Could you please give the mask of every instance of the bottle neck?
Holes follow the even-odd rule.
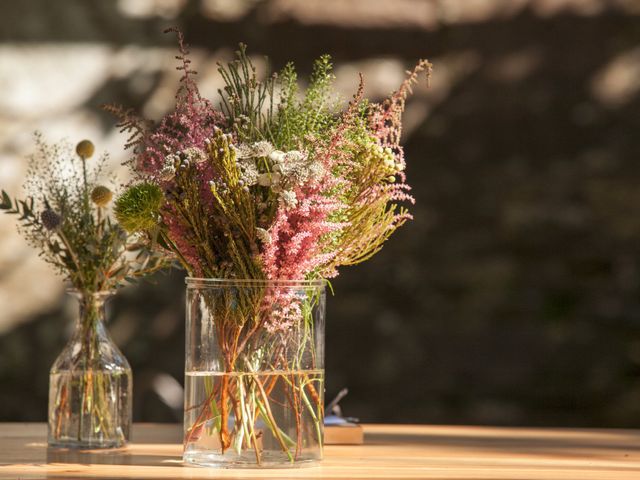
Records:
[[[103,330],[106,319],[106,304],[113,294],[113,292],[83,292],[75,290],[68,292],[78,301],[79,309],[79,313],[76,328],[81,331],[88,330]]]

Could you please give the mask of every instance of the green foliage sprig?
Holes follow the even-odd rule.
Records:
[[[239,139],[246,142],[252,142],[267,139],[274,116],[273,107],[274,93],[278,75],[274,74],[263,81],[258,78],[255,65],[246,54],[246,45],[240,44],[239,49],[236,53],[236,60],[230,62],[225,66],[219,62],[218,69],[226,85],[218,91],[222,98],[221,109],[225,115],[228,122],[228,127],[235,132]]]
[[[326,135],[335,124],[338,107],[337,99],[332,98],[331,86],[334,79],[330,55],[323,55],[315,61],[309,83],[301,99],[298,94],[297,74],[293,63],[289,63],[278,73],[266,73],[266,80],[260,80],[257,74],[256,67],[246,53],[246,45],[241,43],[235,59],[225,65],[219,64],[218,69],[226,86],[218,91],[222,98],[221,109],[228,122],[227,127],[235,133],[239,141],[248,143],[266,140],[284,150],[300,148],[308,141],[307,134]]]

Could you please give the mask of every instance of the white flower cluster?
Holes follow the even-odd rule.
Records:
[[[256,165],[252,162],[241,161],[237,163],[240,171],[240,184],[247,187],[255,185],[258,183],[259,172]]]
[[[205,152],[198,148],[194,147],[190,147],[180,152],[180,157],[183,162],[187,161],[193,164],[199,164],[204,162],[207,160],[207,156]]]
[[[264,244],[266,244],[270,243],[271,239],[271,235],[270,234],[267,230],[263,228],[257,227],[256,230],[256,235],[259,240]]]
[[[294,208],[297,204],[297,199],[294,191],[296,187],[302,185],[311,180],[319,180],[325,173],[323,166],[319,163],[309,159],[306,153],[296,150],[285,152],[274,149],[273,145],[265,140],[251,144],[242,144],[234,147],[236,152],[237,164],[240,174],[240,180],[245,188],[256,185],[268,187],[275,193],[279,195],[279,200],[286,208]],[[259,165],[268,165],[270,171],[261,173]]]
[[[177,170],[176,165],[179,160],[178,156],[174,154],[165,157],[164,164],[162,168],[159,172],[159,176],[161,180],[166,181],[170,181],[175,177]]]
[[[248,187],[259,184],[260,173],[256,164],[256,159],[265,158],[273,151],[273,147],[268,141],[261,141],[250,145],[242,144],[233,147],[235,150],[238,168],[240,172],[240,182],[244,187]]]
[[[251,159],[267,157],[274,149],[273,145],[267,141],[262,141],[251,144],[252,145],[242,144],[234,147],[236,151],[236,158],[241,159]]]
[[[318,180],[325,174],[323,166],[319,163],[309,159],[305,153],[295,150],[287,152],[282,152],[275,150],[269,157],[272,162],[272,168],[274,172],[281,173],[288,185],[294,186],[303,184],[310,180]]]
[[[165,158],[163,167],[159,170],[159,176],[161,180],[168,181],[172,180],[175,176],[178,168],[186,168],[191,165],[200,164],[207,160],[206,153],[201,149],[194,147],[190,147],[176,154],[167,155]]]
[[[294,208],[297,204],[297,200],[295,192],[294,192],[290,190],[283,190],[280,195],[279,200],[283,203],[285,207],[290,208]]]

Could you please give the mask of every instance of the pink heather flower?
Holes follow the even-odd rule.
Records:
[[[338,200],[323,195],[316,189],[309,192],[297,191],[296,196],[299,200],[295,206],[289,208],[282,204],[278,208],[274,222],[269,230],[270,240],[264,245],[262,253],[262,265],[268,279],[303,279],[329,260],[333,254],[320,251],[319,241],[322,236],[330,234],[344,226],[340,223],[327,221],[329,215],[343,207]]]
[[[270,333],[285,333],[294,325],[298,324],[302,314],[301,303],[303,299],[294,287],[287,288],[275,287],[273,288],[268,288],[263,299],[262,306],[262,314],[266,320],[264,325],[266,330]]]
[[[194,78],[196,72],[191,69],[188,57],[189,51],[180,30],[168,29],[177,33],[180,52],[178,59],[183,63],[178,69],[183,71],[183,75],[180,81],[180,87],[176,95],[176,103],[175,110],[163,118],[159,124],[150,128],[140,141],[137,147],[137,169],[156,179],[162,179],[161,171],[166,165],[165,159],[169,155],[193,148],[203,149],[208,139],[212,136],[217,125],[223,124],[225,120],[223,114],[213,107],[212,103],[201,96]]]

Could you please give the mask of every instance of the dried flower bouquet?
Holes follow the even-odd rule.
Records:
[[[279,288],[277,282],[295,281],[322,282],[337,275],[339,266],[356,264],[376,255],[390,235],[411,217],[402,203],[413,202],[405,177],[405,162],[400,140],[405,99],[422,71],[428,76],[432,65],[422,59],[395,93],[380,104],[364,99],[362,78],[355,96],[344,109],[333,95],[330,57],[322,56],[315,63],[307,88],[301,92],[292,63],[262,80],[242,44],[233,61],[218,66],[224,82],[219,109],[199,94],[182,34],[178,34],[182,75],[175,109],[153,125],[121,107],[106,107],[121,118],[120,126],[131,134],[128,144],[136,153],[130,162],[136,181],[117,199],[115,210],[119,222],[131,232],[143,233],[155,246],[174,256],[192,278],[217,279],[250,283],[224,292],[196,290],[196,297],[213,325],[210,335],[216,337],[220,372],[207,378],[201,394],[192,397],[187,390],[185,437],[185,453],[205,436],[217,436],[216,445],[222,456],[232,447],[237,456],[250,449],[259,465],[267,448],[258,444],[270,434],[288,462],[303,459],[302,433],[311,428],[319,445],[322,437],[322,380],[312,366],[322,363],[313,338],[314,316],[322,297],[317,288],[307,285]],[[296,422],[292,430],[281,426],[271,412],[277,402],[286,403]],[[301,421],[303,411],[309,416],[310,427]],[[276,376],[260,376],[265,371],[277,372]],[[280,401],[269,393],[279,391]]]

